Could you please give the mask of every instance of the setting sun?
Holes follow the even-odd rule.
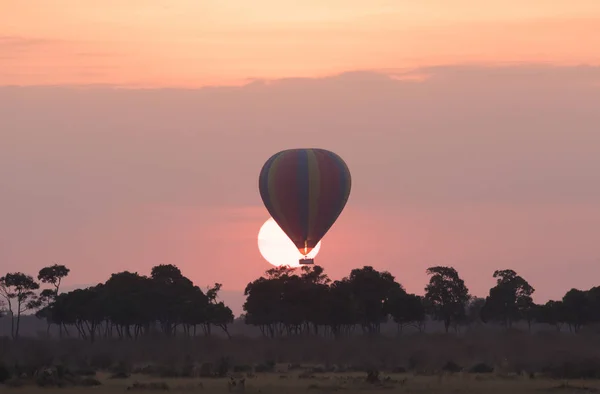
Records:
[[[261,227],[258,234],[258,247],[261,254],[265,260],[274,266],[282,266],[286,265],[292,267],[300,267],[299,260],[305,257],[298,251],[293,243],[274,220],[273,218],[269,218]],[[321,241],[316,246],[307,256],[307,258],[314,258],[318,253],[321,246]]]

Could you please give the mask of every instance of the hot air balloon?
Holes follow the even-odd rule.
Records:
[[[328,150],[314,148],[310,149],[291,149],[280,151],[269,158],[263,166],[259,176],[259,191],[265,206],[271,216],[293,242],[302,255],[306,256],[318,243],[333,225],[346,205],[351,189],[351,177],[348,167],[341,157]],[[314,260],[306,258],[300,260],[300,264],[312,264]]]

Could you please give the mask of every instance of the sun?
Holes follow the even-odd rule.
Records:
[[[299,260],[304,257],[298,250],[293,243],[287,236],[273,218],[269,218],[261,227],[258,234],[258,247],[261,254],[265,260],[274,266],[282,266],[286,265],[292,267],[300,267]],[[322,244],[320,241],[311,252],[306,256],[313,259],[318,253]]]

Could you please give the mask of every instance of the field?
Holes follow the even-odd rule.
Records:
[[[24,338],[18,341],[0,339],[0,378],[10,390],[26,393],[83,392],[108,393],[124,391],[151,391],[225,393],[230,392],[265,393],[377,392],[402,393],[535,393],[551,392],[564,393],[600,391],[600,336],[592,332],[577,335],[553,333],[496,332],[492,333],[472,333],[465,336],[426,334],[405,335],[397,338],[356,338],[336,340],[321,338],[252,339],[248,338],[161,338],[90,343],[79,340],[57,340]]]
[[[67,387],[63,388],[41,387],[31,385],[21,386],[15,390],[20,393],[77,393],[87,391],[99,394],[127,391],[168,391],[174,393],[188,393],[195,392],[218,393],[240,392],[253,393],[319,393],[324,392],[365,393],[381,391],[388,393],[507,393],[515,394],[536,393],[567,393],[600,391],[600,382],[579,380],[568,381],[558,381],[550,379],[511,375],[448,374],[432,376],[416,376],[412,374],[391,374],[383,376],[379,382],[371,383],[366,381],[365,374],[351,373],[329,373],[308,377],[302,377],[302,373],[281,372],[256,374],[250,378],[246,377],[242,387],[238,378],[185,378],[155,379],[144,376],[134,376],[124,379],[111,379],[108,374],[98,374],[97,378],[102,386],[88,387]],[[231,385],[232,380],[236,385]]]

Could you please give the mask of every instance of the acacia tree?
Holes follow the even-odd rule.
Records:
[[[452,267],[437,266],[428,268],[425,272],[430,276],[430,280],[425,289],[425,299],[432,315],[437,320],[443,321],[446,333],[447,333],[451,324],[456,324],[464,319],[466,306],[470,298],[468,289],[465,285],[463,280],[459,276],[457,271]]]
[[[205,308],[205,335],[211,335],[211,324],[222,329],[229,338],[231,337],[227,326],[234,321],[234,316],[232,310],[221,301],[217,301],[219,292],[223,285],[219,283],[215,283],[213,287],[209,288],[206,293],[207,304]]]
[[[387,301],[387,310],[397,325],[398,333],[402,333],[403,327],[412,325],[420,330],[423,328],[422,324],[426,316],[425,309],[421,297],[417,295],[407,293],[404,289],[400,287],[394,290]]]
[[[482,311],[483,321],[494,320],[502,322],[506,328],[510,328],[514,322],[525,318],[530,325],[531,321],[534,304],[531,296],[535,290],[526,280],[517,274],[514,270],[508,269],[504,270],[497,270],[493,273],[493,277],[498,279],[495,287],[491,288]]]
[[[388,313],[386,309],[386,302],[394,291],[403,290],[402,287],[388,271],[379,272],[370,266],[365,266],[360,269],[353,269],[348,278],[342,279],[349,284],[352,295],[356,303],[358,313],[356,317],[363,330],[371,335],[380,333],[380,324],[386,321]]]
[[[56,264],[40,269],[38,276],[38,280],[44,283],[52,285],[54,288],[54,292],[55,296],[58,295],[61,283],[64,278],[68,276],[70,269],[63,265]]]
[[[557,331],[560,331],[562,327],[566,320],[566,314],[565,307],[562,301],[557,301],[550,300],[545,305],[540,305],[537,309],[535,318],[538,323],[543,323],[548,324],[554,326]]]
[[[55,263],[55,264],[40,269],[37,277],[40,282],[51,285],[52,289],[45,289],[40,293],[39,300],[39,304],[42,309],[35,315],[40,318],[45,318],[47,322],[47,334],[48,336],[52,322],[46,308],[50,304],[55,300],[59,293],[60,286],[63,279],[68,276],[70,269],[63,265],[60,265]],[[59,325],[59,336],[62,336],[62,325]]]
[[[0,294],[6,301],[11,317],[11,336],[16,340],[19,336],[20,322],[21,314],[29,310],[39,307],[38,298],[35,291],[39,289],[39,284],[34,280],[32,276],[17,272],[15,273],[7,273],[4,277],[0,278]]]
[[[587,292],[573,288],[566,293],[563,297],[562,302],[564,309],[564,320],[568,325],[570,330],[577,332],[584,325],[592,322],[593,311],[590,304],[590,299]]]

